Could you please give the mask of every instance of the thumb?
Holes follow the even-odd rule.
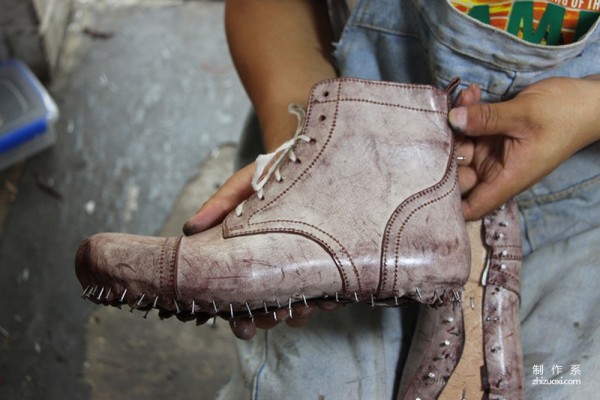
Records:
[[[251,181],[255,168],[254,163],[251,163],[231,176],[215,194],[209,199],[204,204],[195,215],[188,219],[184,225],[183,230],[186,235],[196,234],[208,229],[222,222],[225,217],[240,203],[249,197],[253,192]]]
[[[508,134],[514,127],[515,123],[518,119],[519,112],[514,101],[508,101],[496,103],[482,103],[470,106],[465,106],[453,108],[450,112],[448,119],[451,126],[454,130],[469,136],[488,136],[502,134]]]

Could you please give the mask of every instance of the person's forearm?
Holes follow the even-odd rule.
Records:
[[[594,82],[589,82],[596,87],[591,89],[595,95],[591,96],[592,102],[592,108],[596,110],[600,110],[600,74],[596,74],[586,77],[585,79]],[[593,128],[590,129],[590,135],[586,138],[588,142],[583,144],[589,144],[600,140],[600,113],[596,112],[595,115],[597,116],[596,121],[590,124]]]
[[[296,117],[287,113],[287,108],[290,103],[306,104],[308,93],[312,85],[321,80],[337,76],[330,58],[332,37],[325,2],[304,0],[262,0],[258,1],[240,0],[228,0],[226,4],[226,28],[230,51],[242,82],[256,110],[262,128],[267,151],[271,151],[293,134],[296,124]]]

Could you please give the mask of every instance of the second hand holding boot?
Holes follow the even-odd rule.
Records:
[[[341,78],[321,82],[311,89],[307,110],[292,109],[302,118],[296,136],[274,153],[257,160],[258,169],[253,184],[257,192],[229,215],[221,225],[196,235],[176,238],[149,237],[115,233],[101,233],[86,239],[77,252],[76,273],[84,289],[83,296],[103,305],[125,303],[138,308],[156,307],[163,311],[193,316],[264,312],[313,299],[394,304],[405,298],[427,304],[442,304],[454,300],[469,276],[470,248],[461,208],[453,137],[447,123],[448,93],[431,87]]]

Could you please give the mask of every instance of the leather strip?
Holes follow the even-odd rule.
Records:
[[[406,361],[404,375],[404,385],[399,390],[397,400],[429,399],[437,399],[444,389],[448,380],[459,362],[462,354],[465,342],[463,312],[461,302],[454,303],[438,308],[428,305],[421,305],[409,357]]]
[[[164,303],[178,298],[176,289],[177,285],[176,279],[177,275],[176,267],[181,237],[169,237],[164,240],[161,250],[159,263],[160,267],[160,281],[159,300]]]
[[[484,296],[483,322],[484,348],[486,367],[486,373],[483,379],[485,389],[489,392],[489,400],[523,399],[524,381],[523,359],[520,338],[520,317],[519,312],[520,296],[520,274],[522,257],[520,227],[517,207],[515,201],[511,201],[484,219],[485,240],[491,254]]]
[[[482,322],[483,348],[485,364],[481,378],[486,400],[523,400],[524,376],[520,332],[519,304],[521,256],[520,228],[516,204],[512,201],[505,206],[484,218],[483,225],[484,242],[488,247],[488,271],[483,297]],[[445,343],[440,341],[443,334],[453,331],[447,328],[449,315],[462,329],[454,329],[459,334],[453,339],[454,343],[464,345],[463,302],[435,309],[427,306],[421,306],[417,326],[398,395],[398,399],[436,399],[442,394],[450,375],[454,371],[462,353],[462,347],[456,347],[442,359],[437,356]]]
[[[515,204],[511,201],[507,205],[484,218],[485,240],[490,249],[490,262],[486,283],[499,286],[512,291],[518,296],[520,296],[520,273],[522,258],[522,251],[518,210]]]

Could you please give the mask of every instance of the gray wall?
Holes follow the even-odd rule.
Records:
[[[41,80],[48,81],[51,77],[56,65],[62,44],[71,6],[72,0],[0,0],[0,51],[0,59],[16,58],[25,62]]]

